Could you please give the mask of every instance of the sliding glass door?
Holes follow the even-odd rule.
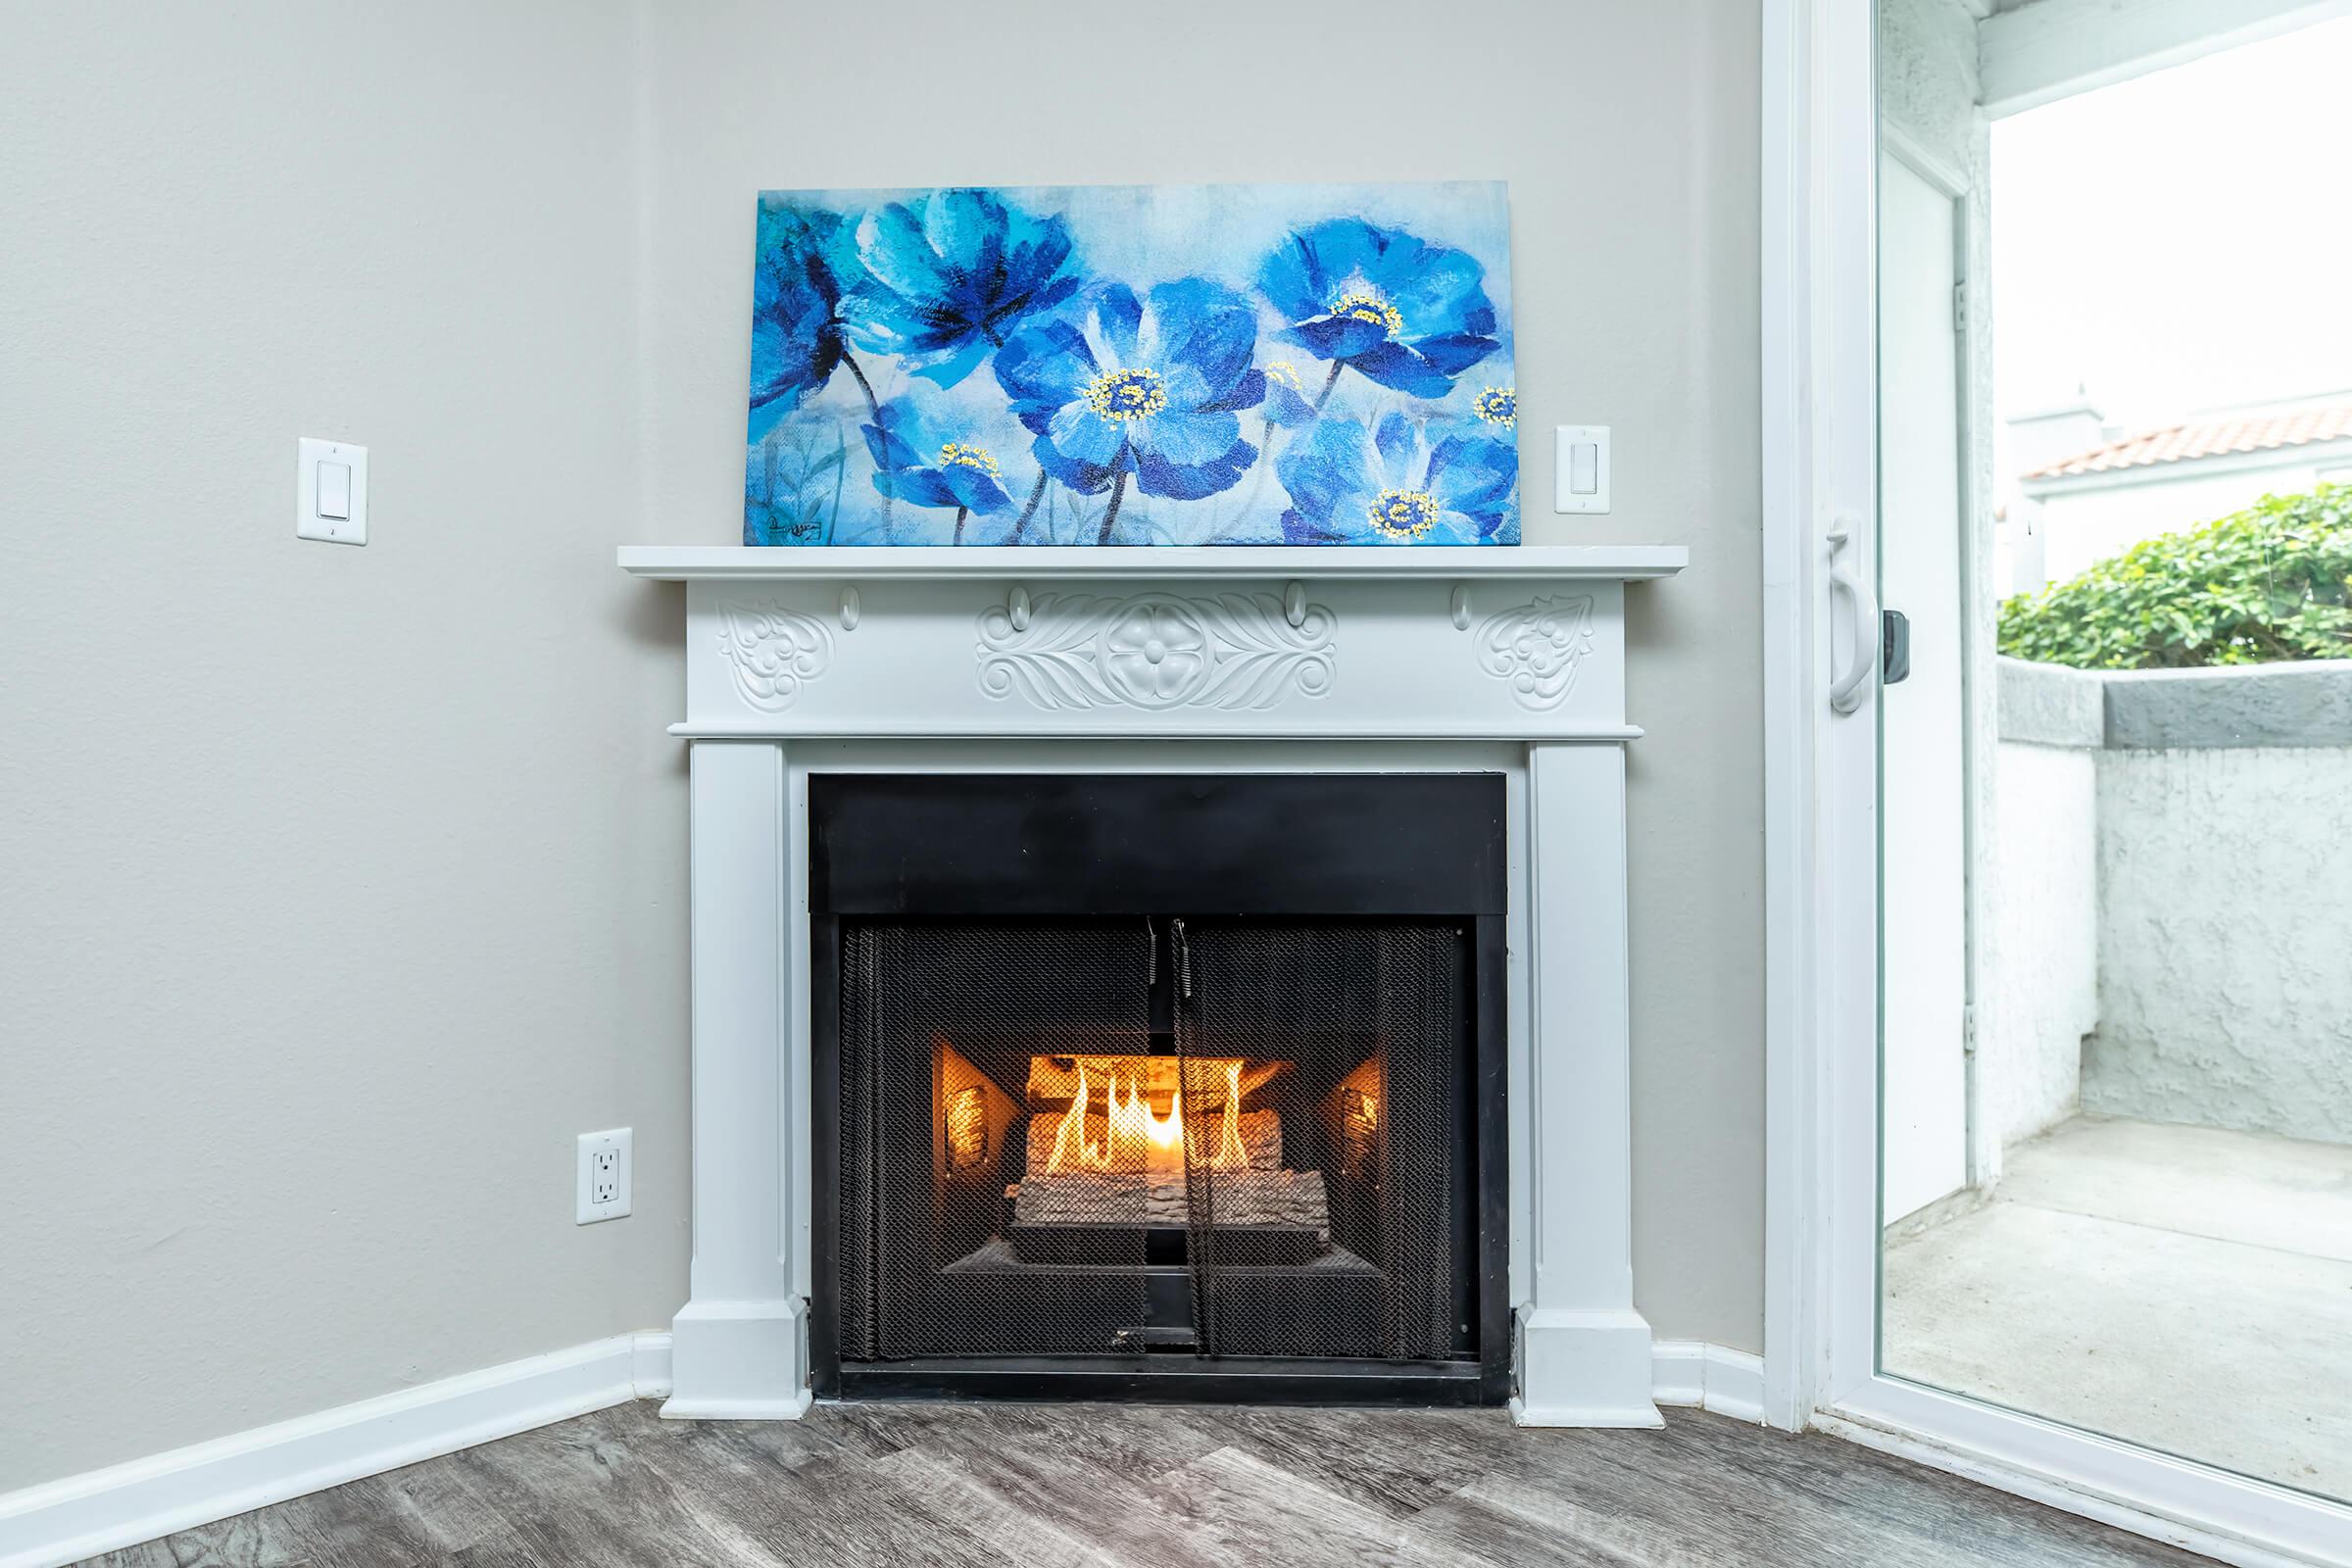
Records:
[[[2035,1421],[2045,1444],[2070,1432],[2305,1494],[2352,1499],[2352,320],[2342,150],[2352,142],[2352,18],[2254,37],[2225,6],[2158,51],[2141,7],[1880,0],[1875,227],[1876,528],[1868,549],[1881,617],[1876,690],[1854,720],[1875,725],[1878,779],[1878,1153],[1874,1374]],[[2068,13],[2067,59],[2024,54],[2045,44],[2020,18]]]

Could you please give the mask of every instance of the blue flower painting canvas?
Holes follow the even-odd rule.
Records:
[[[767,192],[760,195],[754,278],[744,538],[752,545],[1517,544],[1520,535],[1506,202],[1499,182],[1332,186],[1108,187]]]

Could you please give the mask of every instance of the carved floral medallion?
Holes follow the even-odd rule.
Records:
[[[1505,682],[1520,705],[1536,711],[1558,708],[1572,692],[1580,662],[1593,647],[1592,595],[1544,596],[1489,616],[1480,626],[1473,646],[1480,668]]]
[[[750,706],[770,712],[789,708],[805,685],[822,675],[832,662],[833,633],[815,617],[769,601],[732,604],[723,609],[717,642],[729,664],[737,689]]]
[[[1328,695],[1336,678],[1335,616],[1325,606],[1307,605],[1295,627],[1273,593],[1233,593],[1200,597],[1149,594],[1121,598],[1048,592],[1032,599],[1024,627],[1004,607],[993,607],[978,617],[978,682],[988,697],[1021,699],[1046,710],[1122,706],[1156,711],[1185,706],[1229,710],[1269,709],[1293,694],[1313,700]]]

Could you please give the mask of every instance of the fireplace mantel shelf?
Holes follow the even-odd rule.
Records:
[[[1589,546],[1494,548],[1072,547],[876,548],[621,547],[618,564],[638,578],[685,582],[688,605],[688,713],[672,732],[683,738],[1266,738],[1627,741],[1642,734],[1624,713],[1623,600],[1627,581],[1672,576],[1689,563],[1683,546]]]
[[[1629,581],[1672,577],[1689,564],[1687,547],[1651,545],[1582,545],[1574,546],[1364,548],[1323,547],[976,547],[942,549],[859,547],[621,546],[618,564],[632,575],[649,580],[825,581],[921,581],[1048,579],[1190,581],[1284,578],[1307,579],[1451,580],[1504,578]]]

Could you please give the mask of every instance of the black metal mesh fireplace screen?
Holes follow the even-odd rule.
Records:
[[[844,1363],[972,1356],[1126,1355],[1477,1359],[1469,1171],[1471,928],[1463,921],[1120,917],[1074,920],[843,920],[839,926],[838,1294],[834,1348]]]
[[[1494,1401],[1508,1394],[1503,1110],[1505,787],[1497,774],[815,775],[808,781],[815,1257],[809,1345],[818,1393]]]

